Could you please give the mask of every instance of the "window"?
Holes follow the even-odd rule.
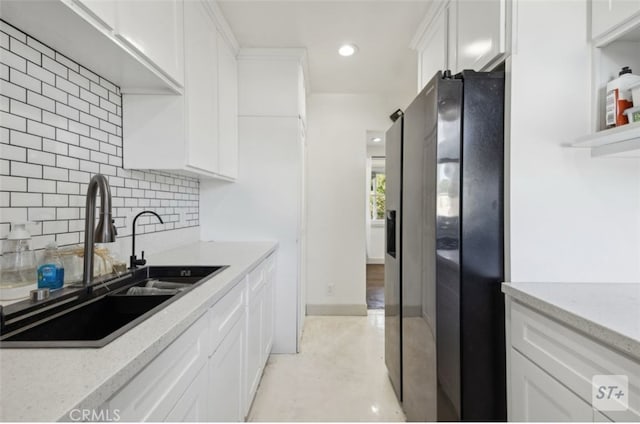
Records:
[[[385,206],[386,178],[384,171],[372,170],[369,201],[370,201],[370,211],[372,220],[384,220]]]

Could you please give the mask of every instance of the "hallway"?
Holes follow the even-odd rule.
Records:
[[[391,387],[384,362],[384,310],[370,310],[367,317],[310,316],[306,318],[300,354],[296,355],[271,355],[266,368],[249,416],[249,421],[333,421],[404,421],[404,415]]]

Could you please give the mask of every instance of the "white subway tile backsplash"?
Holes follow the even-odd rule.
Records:
[[[43,234],[51,234],[66,233],[68,230],[68,221],[44,221],[43,224]]]
[[[89,103],[86,101],[81,99],[74,96],[69,96],[68,101],[68,105],[82,112],[84,112],[88,113],[89,111]]]
[[[0,48],[0,61],[5,64],[11,68],[16,69],[23,72],[26,72],[26,65],[27,61],[23,58],[15,54],[7,49]]]
[[[42,206],[42,195],[38,193],[31,193],[11,192],[11,207],[38,207]]]
[[[9,175],[10,173],[10,161],[7,159],[0,159],[0,175]]]
[[[26,131],[31,134],[48,138],[55,138],[55,132],[56,134],[55,128],[49,125],[38,122],[31,120],[27,120],[27,126]],[[44,114],[49,112],[43,111]]]
[[[101,97],[108,99],[108,90],[98,84],[91,82],[90,87],[90,91],[95,94]]]
[[[10,69],[10,81],[13,83],[38,93],[41,93],[42,89],[42,83],[41,81],[26,74],[20,71],[14,69]]]
[[[53,59],[43,55],[42,62],[42,67],[62,77],[67,78],[68,74],[68,69],[63,65],[57,62]]]
[[[16,176],[30,177],[37,178],[42,178],[42,166],[40,165],[18,162],[12,161],[10,169],[11,175]]]
[[[70,121],[69,124],[69,128],[68,126],[69,131],[76,133],[80,135],[90,136],[90,130],[89,126],[86,125],[79,122],[74,121]]]
[[[86,89],[89,89],[89,85],[90,81],[85,77],[74,71],[70,70],[69,71],[68,78],[70,82],[71,82],[77,85]]]
[[[43,166],[43,178],[52,180],[65,181],[69,180],[69,170],[56,167],[51,167]],[[57,156],[60,157],[65,157],[63,156]]]
[[[66,103],[68,98],[68,94],[61,90],[49,84],[43,83],[42,88],[42,93],[43,95],[59,102]]]
[[[56,139],[65,143],[73,145],[79,145],[81,136],[77,134],[58,128],[56,131]],[[73,122],[71,122],[69,127],[73,127]]]
[[[60,142],[55,140],[47,139],[46,138],[42,140],[42,147],[43,151],[54,153],[62,155],[68,155],[68,148],[69,146],[65,143]]]
[[[90,111],[91,115],[95,116],[101,119],[106,120],[108,119],[108,112],[105,110],[93,105],[90,105]]]
[[[36,179],[30,178],[28,180],[28,191],[38,193],[56,193],[56,182],[51,180]]]
[[[51,112],[55,112],[55,101],[52,99],[36,93],[29,91],[27,93],[27,103],[35,107],[46,110]]]
[[[26,93],[26,89],[20,86],[4,80],[0,80],[0,91],[3,95],[23,102],[26,101],[27,96]]]
[[[61,246],[81,242],[84,233],[85,195],[91,176],[97,173],[106,174],[111,186],[115,222],[123,236],[131,233],[126,218],[132,213],[151,207],[164,217],[166,224],[160,225],[145,218],[139,232],[164,231],[198,225],[199,182],[194,178],[155,171],[126,170],[122,168],[122,100],[120,88],[16,29],[0,21],[0,110],[0,121],[0,242],[6,237],[10,221],[38,221],[33,230],[33,247],[39,249],[55,239]]]
[[[4,48],[5,49],[9,49],[9,37],[7,34],[0,32],[0,47]]]
[[[43,194],[43,205],[53,207],[68,207],[68,196],[63,194]]]
[[[55,85],[55,74],[39,66],[32,62],[27,62],[27,74],[32,77],[40,80],[43,82],[53,85]]]
[[[69,156],[81,159],[89,159],[90,157],[90,151],[87,149],[80,147],[73,146],[69,146],[68,153]]]
[[[55,154],[30,149],[28,150],[27,159],[29,163],[44,165],[55,166],[56,161],[55,158]]]
[[[27,180],[26,178],[7,176],[0,179],[0,190],[5,191],[17,191],[22,192],[27,191]]]
[[[69,59],[65,56],[57,52],[56,51],[55,57],[56,61],[62,64],[67,68],[76,72],[80,72],[79,71],[80,66],[75,62]]]
[[[80,112],[77,110],[73,108],[61,103],[57,103],[56,106],[56,112],[57,114],[65,117],[66,118],[73,120],[79,120],[80,116]],[[72,97],[74,96],[69,96]]]
[[[55,57],[55,51],[47,46],[41,43],[37,40],[31,37],[27,37],[27,45],[37,50],[45,55],[50,57],[53,58]]]
[[[41,149],[42,145],[42,138],[38,136],[33,135],[22,132],[15,131],[11,131],[10,136],[10,144],[33,149]]]
[[[94,105],[99,106],[99,98],[96,94],[92,93],[87,90],[81,87],[80,92],[80,99],[84,100]]]
[[[81,66],[80,69],[80,74],[83,76],[96,83],[99,83],[100,79],[100,77],[94,73],[87,69]]]
[[[17,208],[9,207],[7,208],[0,208],[0,218],[1,216],[4,223],[19,222],[27,222],[27,208]]]
[[[7,80],[9,79],[9,67],[3,63],[0,63],[0,79]]]
[[[22,102],[11,99],[10,104],[10,111],[12,114],[35,120],[41,120],[42,116],[42,112],[41,109],[35,107]]]
[[[80,242],[80,233],[78,232],[71,232],[67,233],[60,233],[56,234],[56,243],[59,245],[65,245],[76,244]]]
[[[10,38],[10,50],[14,53],[22,57],[39,65],[41,64],[41,59],[42,55],[40,52],[29,46],[23,42],[18,40],[14,38]]]
[[[25,118],[2,111],[0,114],[0,126],[6,128],[21,131],[26,131],[27,125]]]
[[[99,127],[99,125],[100,119],[95,116],[87,113],[81,112],[78,120],[84,124],[95,127]]]
[[[91,158],[90,156],[91,161],[106,164],[108,164],[108,155],[104,153],[93,151],[91,151]]]
[[[81,160],[80,163],[79,170],[84,171],[92,173],[99,173],[99,164],[95,162],[93,162],[86,160]]]
[[[96,150],[100,150],[100,142],[97,140],[88,137],[82,136],[80,136],[80,146],[81,146],[88,149]]]
[[[79,169],[79,160],[75,158],[67,157],[69,156],[56,155],[56,166],[62,168],[71,169],[75,169],[75,170]]]
[[[75,96],[79,96],[79,86],[73,83],[66,79],[59,76],[57,76],[56,79],[56,87],[63,91],[67,92],[67,93]]]

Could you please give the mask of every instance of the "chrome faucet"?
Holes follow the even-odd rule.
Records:
[[[92,177],[88,186],[86,201],[85,222],[84,257],[83,278],[82,283],[85,288],[88,288],[93,278],[94,262],[94,244],[114,242],[117,234],[117,230],[113,224],[112,213],[110,188],[106,177],[101,174],[97,174]],[[100,211],[98,223],[96,227],[95,220],[96,197],[99,189],[100,197]]]

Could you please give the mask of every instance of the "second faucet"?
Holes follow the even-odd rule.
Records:
[[[138,217],[144,214],[150,214],[156,216],[160,223],[163,224],[163,220],[157,213],[150,210],[144,210],[136,215],[133,220],[132,229],[132,253],[130,257],[130,269],[134,269],[138,266],[143,266],[146,264],[146,260],[144,258],[144,251],[141,252],[141,259],[137,259],[135,252],[136,223]]]

